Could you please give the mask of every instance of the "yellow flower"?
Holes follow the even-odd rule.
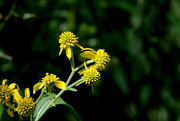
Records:
[[[81,82],[76,85],[77,86],[83,83],[88,84],[90,86],[92,86],[92,91],[93,89],[93,85],[96,85],[100,80],[100,73],[97,71],[98,70],[91,65],[88,69],[87,67],[85,62],[84,61],[85,70],[80,72],[80,75],[83,75],[84,81]]]
[[[35,106],[36,105],[32,98],[31,96],[30,98],[30,93],[29,88],[26,88],[24,92],[25,92],[25,96],[23,99],[21,96],[18,92],[14,94],[14,99],[16,100],[17,104],[17,108],[15,108],[15,112],[16,110],[20,116],[27,117],[29,116],[34,112]]]
[[[14,116],[12,111],[11,110],[12,107],[13,109],[14,105],[11,105],[10,100],[11,97],[14,93],[19,91],[19,88],[17,84],[13,83],[9,85],[9,86],[5,84],[7,81],[7,79],[4,79],[2,83],[2,85],[0,85],[0,102],[3,104],[5,104],[9,107],[7,111],[10,116],[13,117]]]
[[[59,42],[60,44],[60,50],[59,55],[62,53],[63,49],[66,49],[66,55],[70,60],[72,53],[71,46],[74,46],[74,44],[80,48],[83,49],[83,47],[82,46],[78,44],[78,40],[77,39],[79,38],[75,37],[76,36],[72,33],[67,31],[67,32],[62,33],[60,36]]]
[[[58,88],[60,89],[64,89],[65,90],[66,89],[66,85],[65,82],[61,81],[60,81],[59,77],[56,77],[56,75],[52,74],[49,75],[49,73],[46,73],[46,75],[43,79],[42,77],[42,82],[39,82],[34,85],[33,89],[33,93],[34,95],[36,91],[42,89],[40,88],[46,87],[48,91],[46,92],[49,93],[50,93],[52,89],[52,88],[54,85]]]
[[[102,70],[106,68],[107,64],[110,62],[110,58],[109,54],[106,53],[104,49],[100,49],[97,51],[94,50],[90,48],[85,48],[81,50],[83,51],[80,55],[81,57],[86,58],[92,59],[95,63],[95,65],[94,65],[98,70]]]

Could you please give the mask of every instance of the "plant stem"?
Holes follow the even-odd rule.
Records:
[[[33,121],[33,118],[31,117],[33,117],[31,113],[30,117],[30,121]]]
[[[35,102],[36,103],[41,99],[45,91],[46,87],[44,87],[41,92],[40,96],[38,98]]]
[[[66,87],[67,87],[71,80],[73,76],[76,71],[73,69],[71,72],[71,73],[66,82]]]
[[[42,97],[46,89],[46,87],[44,87],[41,92],[41,93],[37,99],[36,99],[35,103],[37,104],[38,102]],[[33,121],[33,114],[31,114],[30,117],[30,121]]]
[[[74,61],[74,55],[72,49],[71,50],[71,58],[69,59],[70,61],[72,71],[73,70],[75,66]]]
[[[16,5],[16,1],[18,0],[15,0],[14,3],[13,3],[11,8],[8,14],[4,19],[2,23],[0,25],[0,32],[4,26],[9,19],[12,15],[14,12]]]
[[[82,78],[78,80],[67,87],[67,88],[71,88],[84,80],[83,78]]]

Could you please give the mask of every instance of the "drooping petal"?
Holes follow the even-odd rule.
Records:
[[[75,85],[77,86],[85,82],[84,80],[82,81]]]
[[[90,59],[95,60],[97,59],[97,55],[92,51],[85,51],[80,54],[81,57]]]
[[[8,109],[7,108],[7,113],[12,117],[14,117],[13,110],[12,112],[10,105]]]
[[[85,73],[86,69],[85,68],[83,69],[79,71],[78,70],[79,75],[81,75]]]
[[[11,83],[9,86],[10,89],[17,89],[19,92],[19,86],[15,83]]]
[[[80,44],[76,43],[74,44],[82,50],[84,49]]]
[[[25,98],[29,98],[30,97],[30,93],[29,88],[26,88],[25,91]]]
[[[88,70],[86,63],[85,61],[84,63],[85,69]]]
[[[87,71],[89,67],[87,67],[86,62],[84,62],[84,66],[85,68],[77,72],[81,75],[84,74],[86,71],[86,69]]]
[[[93,51],[91,52],[96,53],[96,51],[94,49],[90,48],[84,48],[80,51]]]
[[[66,86],[65,82],[61,81],[55,81],[55,85],[57,88],[66,90]]]
[[[39,90],[44,86],[46,86],[43,84],[45,83],[40,82],[36,83],[33,87],[33,94],[35,94],[35,92]]]
[[[63,48],[60,48],[59,56],[60,56],[63,50]]]
[[[2,86],[3,84],[4,86],[7,81],[7,79],[4,79],[2,83]]]
[[[17,90],[13,92],[15,93],[12,95],[14,95],[14,99],[16,102],[20,102],[18,101],[22,99],[22,98],[18,91]]]
[[[70,59],[72,54],[71,49],[71,47],[69,46],[67,46],[66,51],[66,56]]]

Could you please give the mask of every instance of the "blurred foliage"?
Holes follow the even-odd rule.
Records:
[[[107,70],[102,73],[102,82],[95,87],[95,93],[88,93],[92,90],[85,85],[77,87],[78,93],[67,92],[67,96],[62,98],[67,102],[73,106],[79,113],[84,121],[91,120],[115,119],[126,120],[139,120],[162,121],[180,121],[180,55],[180,18],[179,14],[180,8],[180,2],[177,0],[171,0],[167,1],[161,0],[152,1],[148,0],[59,0],[17,0],[15,10],[0,32],[0,79],[8,78],[9,83],[16,82],[22,88],[31,87],[48,72],[58,75],[62,80],[66,80],[70,72],[70,65],[64,53],[58,58],[59,46],[58,40],[60,34],[65,31],[71,31],[79,37],[79,43],[85,47],[90,47],[94,49],[103,48],[111,55],[111,62]],[[2,23],[12,7],[14,0],[0,0],[0,23]],[[66,111],[60,111],[64,120],[72,120],[71,114]],[[78,54],[79,50],[74,48],[76,62],[80,64],[82,61]],[[60,117],[54,114],[58,112],[48,111],[55,118]],[[48,115],[44,119],[48,119],[53,118]],[[52,110],[61,110],[62,107]]]

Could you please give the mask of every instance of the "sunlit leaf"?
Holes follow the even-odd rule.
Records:
[[[33,114],[33,117],[34,121],[38,121],[39,117],[41,117],[41,116],[45,111],[48,106],[57,94],[53,93],[49,93],[51,94],[45,94],[37,104],[35,110]],[[50,108],[56,105],[65,105],[72,113],[77,121],[81,121],[81,120],[78,114],[73,107],[66,103],[63,99],[59,97],[54,103],[52,103],[50,107],[48,108]]]

